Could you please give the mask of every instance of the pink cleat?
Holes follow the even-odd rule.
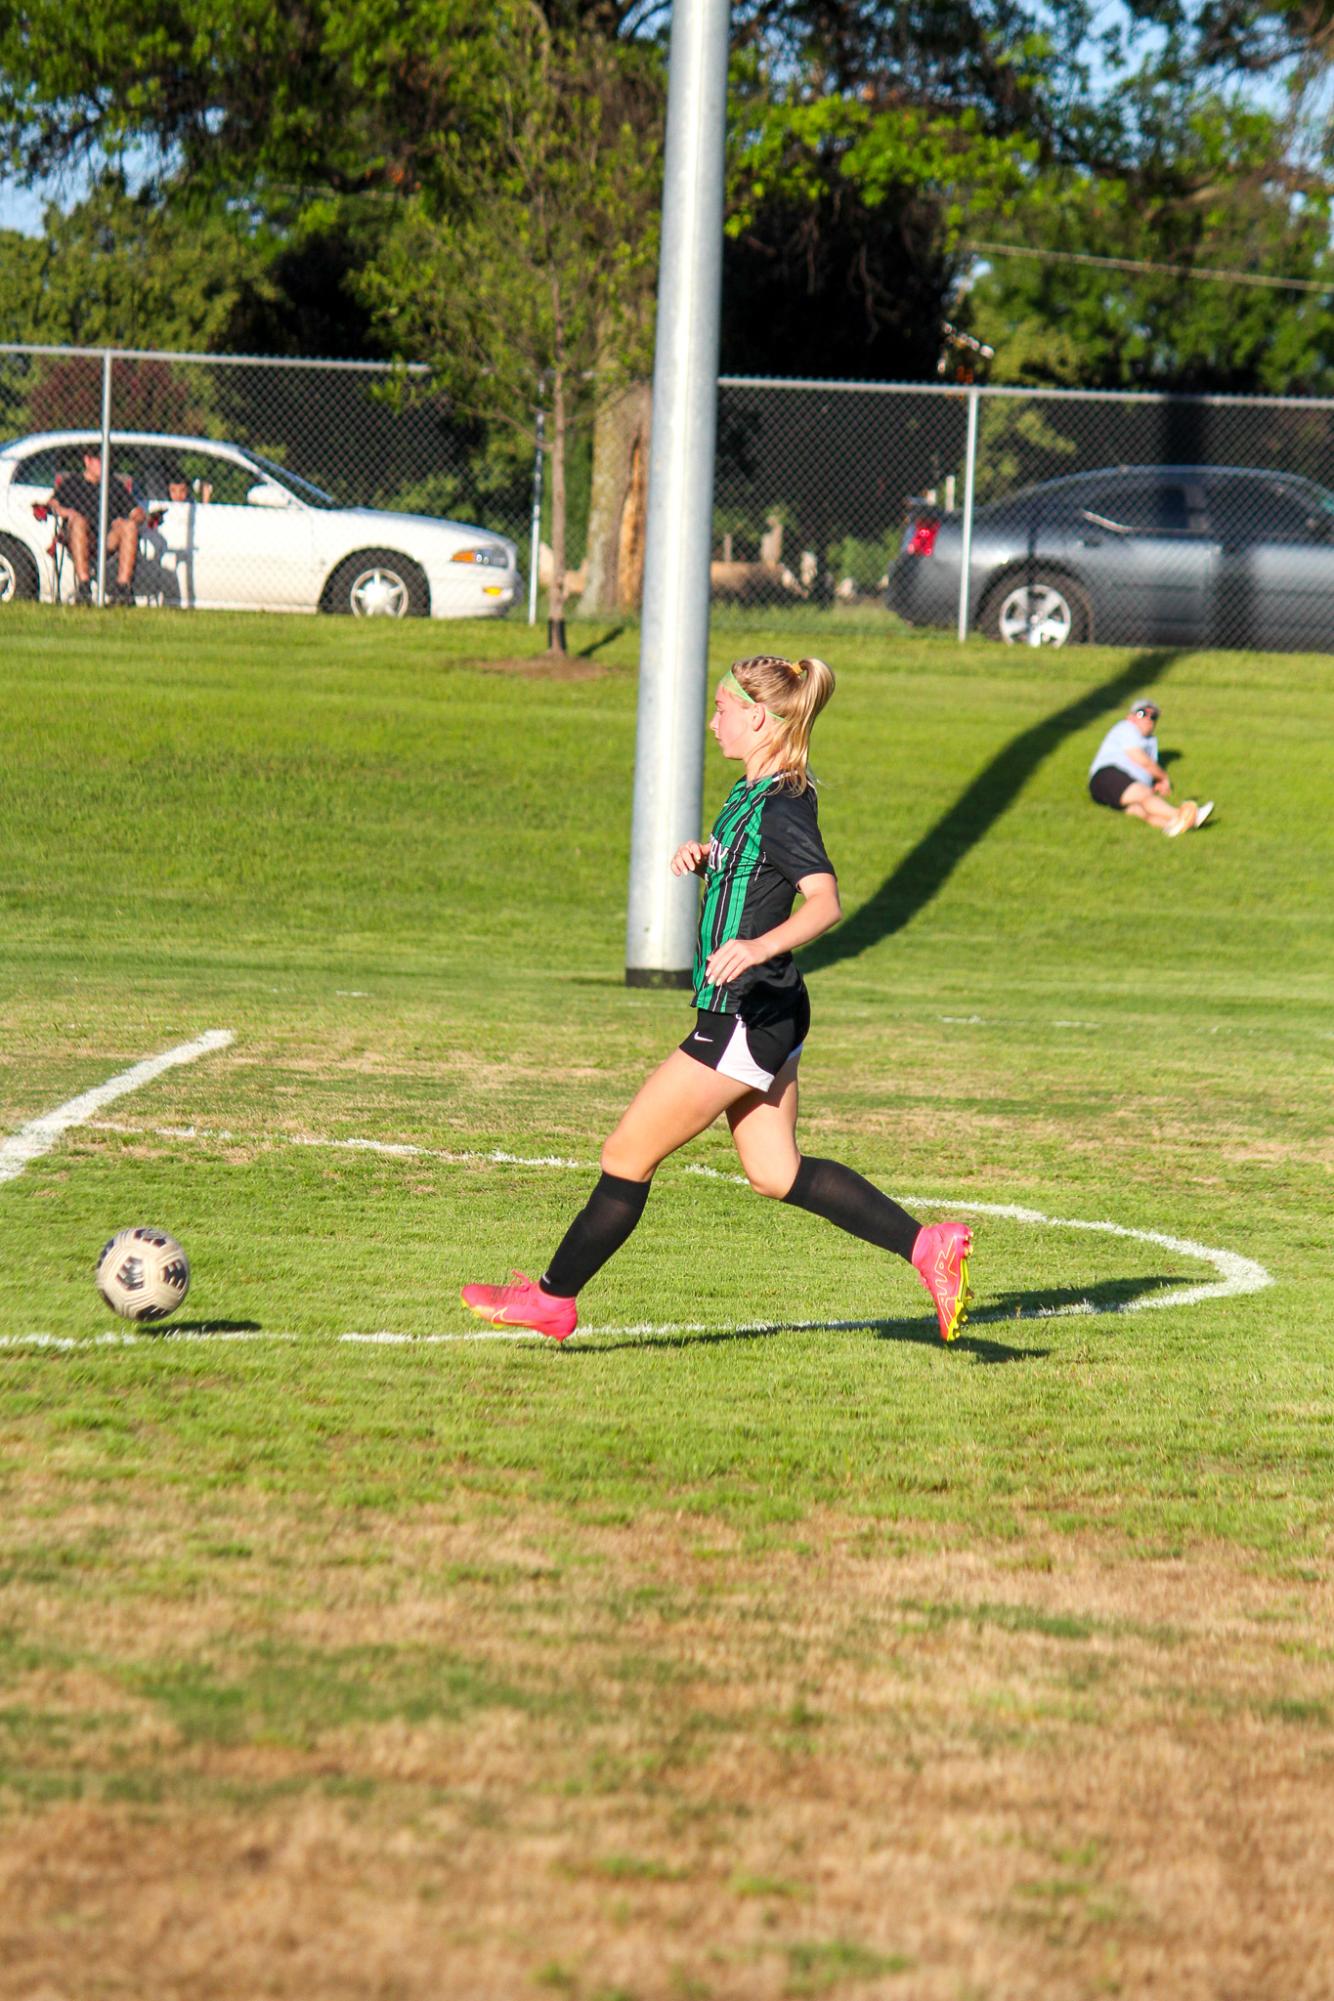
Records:
[[[574,1332],[577,1325],[576,1299],[559,1297],[543,1292],[538,1283],[515,1270],[512,1277],[518,1282],[505,1286],[469,1285],[462,1289],[460,1296],[464,1306],[496,1327],[519,1327],[530,1328],[561,1343]]]
[[[972,1248],[972,1231],[969,1226],[952,1221],[924,1227],[919,1231],[912,1254],[912,1262],[936,1305],[942,1341],[948,1343],[955,1339],[964,1321],[972,1295],[968,1288],[968,1258]]]

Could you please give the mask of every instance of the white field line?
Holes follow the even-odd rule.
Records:
[[[234,1038],[231,1030],[212,1030],[189,1042],[180,1044],[155,1057],[146,1059],[27,1124],[0,1142],[0,1184],[18,1177],[29,1163],[51,1151],[65,1132],[76,1126],[88,1124],[103,1107],[150,1082],[170,1068],[190,1062],[230,1044]]]
[[[1275,1282],[1264,1266],[1235,1252],[1163,1233],[1097,1220],[1054,1217],[1027,1206],[981,1202],[966,1198],[911,1194],[896,1197],[907,1209],[941,1209],[995,1217],[1034,1226],[1102,1234],[1148,1243],[1213,1266],[1219,1277],[1212,1281],[1118,1302],[1100,1302],[1089,1298],[1017,1314],[984,1309],[970,1315],[969,1324],[1116,1314],[1197,1304],[1209,1300],[1258,1292]],[[150,1333],[115,1331],[95,1337],[63,1337],[42,1333],[0,1335],[0,1349],[118,1348],[167,1341],[296,1341],[304,1338],[329,1339],[341,1344],[400,1347],[445,1345],[479,1341],[542,1341],[545,1337],[526,1330],[480,1328],[468,1331],[417,1334],[388,1330],[305,1337],[294,1332],[202,1327],[173,1330],[167,1326]],[[278,1135],[276,1143],[364,1152],[396,1158],[429,1158],[459,1165],[500,1164],[593,1172],[593,1164],[558,1156],[525,1156],[503,1151],[454,1151],[360,1138],[332,1139],[308,1135]],[[765,1321],[732,1327],[742,1333],[874,1331],[901,1322],[905,1316],[884,1315],[841,1321]],[[579,1330],[584,1337],[626,1338],[698,1334],[720,1331],[712,1322],[641,1322],[622,1325],[586,1325]],[[192,1126],[143,1127],[86,1119],[89,1128],[123,1135],[206,1141],[254,1140],[254,1136]],[[745,1186],[745,1177],[697,1163],[685,1163],[683,1172]]]
[[[152,1137],[180,1140],[249,1144],[261,1143],[364,1152],[395,1158],[432,1158],[456,1165],[508,1164],[529,1167],[564,1168],[594,1172],[593,1164],[558,1156],[521,1156],[501,1150],[467,1151],[428,1148],[409,1143],[394,1143],[355,1137],[339,1139],[318,1136],[291,1134],[263,1135],[239,1134],[226,1129],[189,1126],[135,1126],[112,1121],[88,1120],[89,1129],[125,1136]]]

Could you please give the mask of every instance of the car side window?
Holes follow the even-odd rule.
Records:
[[[1173,481],[1127,482],[1094,495],[1085,503],[1089,512],[1102,518],[1109,524],[1131,533],[1154,534],[1191,532],[1197,525],[1193,519],[1189,491],[1183,483]]]
[[[172,469],[181,473],[189,489],[191,500],[198,505],[244,505],[249,491],[255,482],[255,475],[245,467],[228,458],[188,448],[171,454]]]
[[[1207,492],[1212,531],[1224,543],[1234,547],[1273,542],[1293,544],[1327,541],[1328,536],[1323,515],[1314,505],[1308,507],[1301,495],[1278,482],[1260,479],[1237,479],[1210,483]]]
[[[1190,497],[1179,480],[1154,480],[1154,485],[1128,489],[1128,524],[1144,534],[1188,534],[1190,530]]]
[[[16,465],[13,484],[39,488],[48,495],[54,487],[58,465],[58,455],[55,447],[46,447],[25,457]]]

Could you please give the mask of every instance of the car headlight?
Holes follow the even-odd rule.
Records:
[[[456,552],[450,558],[451,563],[461,563],[491,568],[505,569],[511,566],[508,551],[501,545],[492,544],[463,549]]]

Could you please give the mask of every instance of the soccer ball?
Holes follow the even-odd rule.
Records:
[[[170,1234],[149,1225],[120,1230],[104,1245],[95,1267],[95,1284],[103,1300],[117,1314],[136,1323],[162,1320],[184,1301],[190,1284],[190,1264],[180,1244]]]

